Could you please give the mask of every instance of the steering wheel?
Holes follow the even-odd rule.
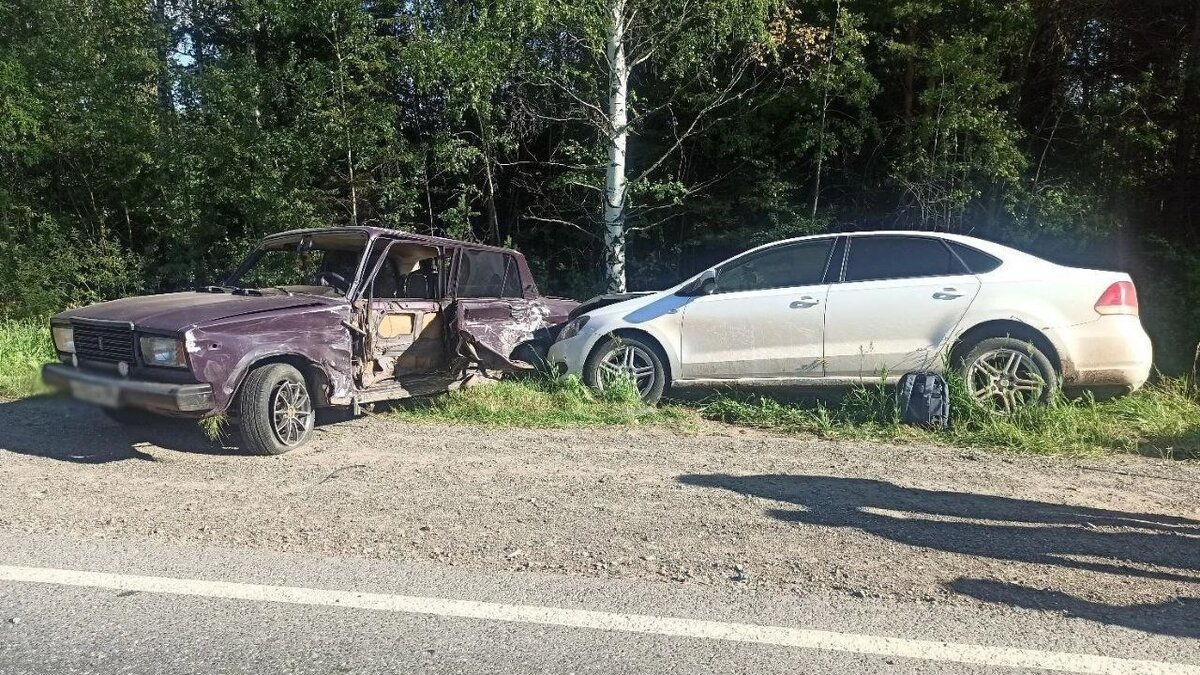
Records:
[[[350,285],[348,281],[341,275],[332,271],[322,271],[319,275],[319,280],[325,282],[331,287],[343,293],[348,292]]]

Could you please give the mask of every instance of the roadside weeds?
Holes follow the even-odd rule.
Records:
[[[927,430],[901,424],[893,389],[876,384],[858,386],[837,403],[818,401],[806,404],[788,404],[764,395],[722,394],[699,404],[703,417],[728,423],[793,433],[805,432],[828,438],[935,443],[1046,455],[1092,455],[1110,453],[1137,453],[1172,459],[1200,459],[1200,401],[1186,378],[1162,378],[1135,393],[1102,402],[1089,395],[1072,400],[1059,396],[1047,404],[1021,409],[1009,416],[997,415],[972,400],[960,382],[951,377],[951,427],[944,430]]]
[[[507,427],[542,428],[661,424],[684,424],[696,418],[695,411],[676,404],[667,404],[656,407],[643,404],[632,386],[609,387],[605,392],[595,392],[576,377],[533,377],[503,380],[493,384],[456,391],[443,396],[396,402],[388,414],[396,418],[414,422],[439,424],[446,423],[489,425]]]
[[[951,377],[951,428],[939,432],[902,425],[893,389],[874,383],[865,383],[834,399],[810,399],[792,403],[770,395],[723,391],[696,402],[669,401],[657,407],[643,405],[630,385],[596,392],[574,377],[532,377],[514,378],[437,397],[404,401],[392,405],[386,414],[402,421],[436,424],[463,424],[550,429],[554,428],[641,425],[690,426],[700,418],[784,433],[808,433],[824,438],[917,443],[932,443],[1039,454],[1093,455],[1111,453],[1138,453],[1176,459],[1200,459],[1200,395],[1191,379],[1163,377],[1131,395],[1101,402],[1089,396],[1070,401],[1060,396],[1047,405],[1023,409],[1010,416],[999,416],[974,403],[960,382]],[[40,366],[55,357],[44,320],[0,320],[0,398],[25,398],[46,392],[40,378]],[[204,430],[210,436],[220,436],[224,426],[213,421]]]
[[[34,319],[0,320],[0,397],[13,398],[23,398],[46,392],[41,380],[41,365],[54,359],[54,352],[49,336],[48,322]]]
[[[1130,395],[1103,401],[1087,396],[1069,400],[1059,395],[1047,405],[1030,407],[1008,416],[997,415],[972,400],[960,382],[950,378],[952,426],[944,430],[928,430],[902,424],[893,388],[874,383],[857,386],[838,399],[786,402],[774,396],[725,391],[696,402],[668,402],[655,409],[641,404],[632,390],[596,393],[574,377],[506,380],[489,387],[464,390],[433,399],[407,402],[388,413],[402,420],[429,424],[452,423],[508,427],[553,428],[580,426],[644,424],[687,424],[699,418],[784,433],[808,433],[820,438],[939,444],[1049,455],[1094,455],[1112,453],[1140,453],[1163,458],[1188,459],[1200,457],[1200,401],[1186,378],[1163,378]]]

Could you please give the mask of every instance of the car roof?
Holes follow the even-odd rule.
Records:
[[[282,238],[306,235],[349,233],[359,233],[369,238],[386,237],[393,239],[431,246],[454,247],[502,252],[515,255],[520,255],[517,251],[506,248],[427,235],[416,234],[387,228],[368,226],[338,226],[340,227],[296,229],[264,236],[263,241]]]
[[[868,236],[897,236],[935,238],[957,242],[977,249],[1006,261],[1013,261],[1018,259],[1049,264],[1049,261],[1013,248],[987,240],[971,236],[951,233],[914,230],[872,230],[864,231],[831,232],[792,238],[773,242],[751,249],[747,253],[787,243],[843,236],[863,237]]]

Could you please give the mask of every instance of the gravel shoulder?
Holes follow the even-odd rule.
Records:
[[[375,416],[321,427],[312,446],[278,458],[240,456],[204,439],[191,422],[135,431],[121,428],[97,411],[66,400],[42,398],[0,403],[0,531],[10,534],[66,534],[272,551],[321,553],[492,570],[534,571],[599,578],[635,578],[769,592],[830,593],[924,603],[987,603],[1054,612],[1170,635],[1200,638],[1200,464],[1137,457],[1049,458],[921,446],[825,441],[705,423],[689,428],[638,427],[538,430],[413,425]]]

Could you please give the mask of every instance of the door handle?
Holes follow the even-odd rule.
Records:
[[[809,296],[804,296],[799,299],[790,303],[789,307],[793,309],[805,308],[809,308],[819,304],[819,301]]]
[[[953,288],[944,288],[942,291],[936,292],[931,296],[935,299],[942,300],[953,300],[962,297],[962,294],[956,292],[957,289]]]

